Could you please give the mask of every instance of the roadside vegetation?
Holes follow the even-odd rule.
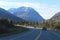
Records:
[[[51,20],[51,19],[41,22],[32,22],[24,21],[20,22],[12,21],[8,19],[0,19],[0,36],[7,34],[13,34],[20,33],[24,31],[27,31],[29,29],[25,28],[28,26],[33,26],[35,28],[40,28],[45,27],[49,30],[52,30],[60,32],[60,21]],[[16,26],[17,25],[25,25],[26,27]]]
[[[6,36],[19,33],[29,30],[27,28],[19,26],[15,26],[14,24],[16,23],[12,21],[7,19],[0,19],[0,37]]]
[[[57,20],[48,19],[50,20],[46,20],[42,22],[29,22],[23,21],[25,22],[19,23],[19,24],[27,26],[33,26],[35,28],[40,28],[45,27],[49,30],[52,30],[60,32],[60,21],[55,21]]]
[[[46,25],[48,29],[51,30],[57,31],[60,32],[60,21],[55,21],[57,20],[48,19],[50,20],[47,20],[43,23],[45,23],[45,27]]]

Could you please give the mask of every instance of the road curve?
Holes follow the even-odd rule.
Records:
[[[0,38],[0,40],[60,40],[60,36],[58,36],[60,33],[58,32],[56,32],[48,30],[47,31],[39,29],[36,29],[32,28],[34,29],[30,28],[27,32],[22,33],[14,35],[13,35],[6,37]]]
[[[19,34],[13,35],[6,37],[0,38],[0,40],[35,40],[35,39],[38,35],[40,33],[40,29],[29,29],[29,31]]]

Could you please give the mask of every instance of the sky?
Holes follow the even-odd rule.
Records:
[[[17,8],[22,6],[31,7],[35,9],[44,19],[49,19],[58,12],[60,12],[60,0],[0,0],[0,7],[6,9],[7,10],[11,8]]]

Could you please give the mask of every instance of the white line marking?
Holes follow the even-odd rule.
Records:
[[[41,31],[35,39],[36,40],[38,40],[41,35],[42,31],[41,29]]]

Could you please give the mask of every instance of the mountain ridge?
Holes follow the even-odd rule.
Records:
[[[2,8],[0,8],[0,18],[4,18],[9,19],[13,21],[23,21],[23,19],[16,16],[12,14],[6,10]]]
[[[17,16],[22,18],[23,19],[27,21],[36,22],[40,22],[44,21],[43,17],[42,16],[38,14],[39,13],[32,8],[30,7],[20,7],[16,9],[15,12],[12,13]],[[10,10],[10,12],[11,12],[11,11]]]
[[[60,12],[58,12],[50,19],[58,21],[59,19],[60,21]]]

